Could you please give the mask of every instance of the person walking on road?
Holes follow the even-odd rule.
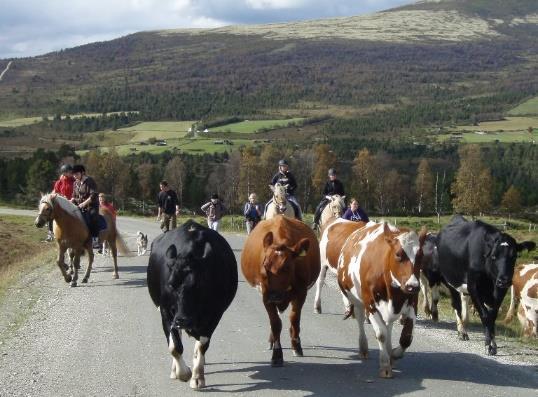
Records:
[[[211,197],[210,201],[202,205],[201,210],[207,215],[207,219],[208,227],[213,230],[218,231],[219,224],[220,220],[223,216],[226,211],[226,209],[223,204],[218,195],[218,194],[214,193]]]
[[[177,216],[180,210],[178,197],[175,191],[170,188],[167,181],[164,180],[160,182],[160,191],[157,198],[158,208],[158,212],[157,221],[161,221],[160,229],[164,232],[166,232],[177,227]]]

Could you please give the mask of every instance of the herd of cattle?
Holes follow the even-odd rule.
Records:
[[[496,355],[495,322],[500,305],[513,280],[513,301],[507,317],[514,315],[516,299],[522,301],[517,313],[527,333],[536,336],[538,328],[538,265],[528,265],[514,269],[518,252],[535,249],[534,242],[518,243],[510,236],[483,222],[467,220],[458,215],[436,235],[395,227],[384,222],[353,222],[336,218],[322,228],[319,242],[313,231],[301,221],[281,216],[260,222],[248,237],[242,250],[241,267],[246,282],[259,290],[270,321],[269,341],[272,352],[271,366],[282,366],[284,361],[280,338],[282,323],[279,315],[291,305],[289,316],[291,344],[294,355],[303,356],[300,335],[300,319],[307,292],[318,279],[314,311],[321,313],[321,288],[328,269],[335,273],[347,310],[356,318],[359,331],[359,356],[366,359],[368,349],[364,326],[366,318],[371,324],[380,349],[379,375],[385,378],[392,377],[393,361],[402,357],[412,341],[420,288],[431,288],[432,303],[426,298],[427,311],[436,320],[440,283],[448,287],[457,317],[458,333],[462,339],[468,339],[466,328],[468,297],[473,302],[484,327],[486,354]],[[237,263],[233,252],[226,240],[218,233],[189,220],[180,227],[159,236],[153,242],[147,271],[148,287],[152,300],[161,312],[163,328],[173,360],[171,378],[189,382],[196,390],[205,386],[204,370],[205,354],[216,326],[235,296],[238,280]],[[192,371],[183,360],[182,330],[196,339]],[[392,325],[397,319],[402,325],[398,346],[392,347]]]

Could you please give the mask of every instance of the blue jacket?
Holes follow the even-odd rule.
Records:
[[[369,219],[367,215],[361,207],[360,207],[354,212],[350,209],[352,208],[348,208],[342,217],[342,218],[353,221],[358,221],[369,222]]]

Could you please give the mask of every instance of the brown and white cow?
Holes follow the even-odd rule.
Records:
[[[422,249],[426,235],[426,229],[422,230],[419,237],[414,231],[396,229],[384,222],[377,224],[370,224],[352,233],[343,246],[339,260],[337,272],[339,286],[354,306],[354,312],[359,328],[359,357],[367,358],[368,346],[364,328],[365,311],[373,327],[380,350],[380,377],[387,378],[392,377],[392,361],[403,357],[404,352],[411,344],[418,300],[420,267],[423,254]],[[391,335],[393,322],[400,318],[403,326],[398,347],[392,349]]]
[[[510,322],[513,318],[515,309],[518,303],[520,304],[517,311],[517,315],[522,327],[524,335],[538,337],[538,264],[527,264],[517,266],[514,271],[512,282],[510,307],[505,319],[506,322]]]
[[[320,271],[319,245],[315,234],[307,225],[295,219],[278,215],[272,219],[261,221],[247,238],[241,256],[241,266],[244,277],[251,286],[258,288],[262,295],[262,300],[269,317],[271,330],[269,341],[272,351],[271,366],[283,366],[283,357],[280,339],[282,324],[278,313],[285,311],[291,302],[290,321],[291,344],[295,356],[303,356],[299,333],[301,311],[309,288],[313,285]]]
[[[326,277],[328,268],[336,274],[338,262],[342,247],[352,233],[366,225],[366,222],[357,222],[339,218],[328,224],[322,230],[321,237],[319,242],[320,250],[321,268],[319,276],[316,283],[316,293],[314,301],[314,312],[318,314],[322,312],[321,303],[321,293]],[[346,310],[346,315],[350,305],[348,299],[343,294],[343,299]]]

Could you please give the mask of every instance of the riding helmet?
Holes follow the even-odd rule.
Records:
[[[280,161],[279,159],[278,165],[281,166],[288,166],[288,164],[286,160],[282,159]]]
[[[73,166],[69,164],[63,164],[60,169],[60,173],[65,174],[63,173],[72,172],[73,170]]]
[[[336,170],[334,168],[330,168],[328,171],[328,176],[335,176],[336,174]]]
[[[81,172],[82,174],[82,172],[86,173],[85,168],[84,166],[80,164],[77,164],[73,166],[73,168],[72,172],[74,173]]]

